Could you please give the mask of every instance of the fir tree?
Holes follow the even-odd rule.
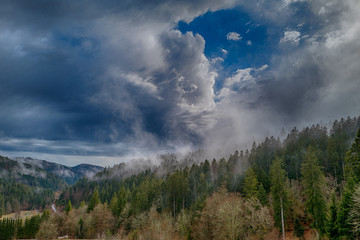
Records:
[[[114,216],[119,216],[119,211],[118,200],[117,193],[114,193],[111,199],[110,204],[109,206]]]
[[[282,168],[283,162],[278,156],[273,162],[270,169],[271,187],[271,194],[273,201],[273,206],[275,223],[277,227],[281,229],[283,235],[283,239],[285,239],[285,226],[287,211],[289,204],[289,200],[288,195],[286,171]]]
[[[255,171],[251,168],[250,168],[246,171],[245,176],[244,185],[244,189],[245,197],[247,198],[258,197],[259,193],[258,188],[259,184]]]
[[[78,223],[78,224],[77,234],[76,234],[81,240],[84,236],[84,221],[82,217],[81,217]]]
[[[342,193],[340,204],[339,202],[339,207],[337,217],[337,228],[340,236],[351,236],[351,227],[349,223],[348,217],[350,212],[351,206],[352,197],[355,187],[355,181],[353,177],[348,175],[347,178],[346,184],[343,190],[343,195]]]
[[[325,233],[326,206],[326,202],[324,194],[325,178],[324,174],[321,169],[318,163],[315,150],[313,147],[309,147],[305,156],[305,160],[302,165],[301,172],[302,176],[302,183],[304,187],[305,194],[307,198],[306,205],[306,210],[310,213],[314,220],[314,227],[322,233]]]
[[[359,178],[358,174],[360,170],[359,168],[360,154],[360,128],[357,133],[357,136],[354,141],[350,150],[347,154],[345,160],[346,167],[345,168],[345,174],[346,184],[343,190],[343,193],[341,197],[341,201],[339,205],[339,209],[337,219],[337,225],[340,236],[352,236],[351,227],[348,217],[350,212],[352,199],[355,188],[356,183]]]
[[[264,188],[262,183],[259,184],[258,196],[257,196],[261,204],[264,205],[268,204],[268,196]]]
[[[100,203],[99,194],[97,189],[96,189],[93,194],[88,205],[87,211],[88,213],[94,209],[96,205]]]
[[[1,193],[0,195],[0,219],[5,213],[5,200],[3,195]]]
[[[329,215],[326,228],[329,239],[334,239],[334,240],[338,239],[339,236],[337,222],[337,210],[338,212],[336,201],[336,199],[335,192],[332,196]]]
[[[357,239],[359,239],[360,237],[360,186],[358,186],[355,190],[352,196],[351,210],[350,211],[349,218],[349,222],[352,228],[352,232],[356,238]]]
[[[124,187],[122,186],[120,189],[120,190],[118,194],[117,210],[117,215],[114,216],[119,216],[125,207],[127,200],[127,193]]]
[[[347,152],[345,160],[345,173],[346,175],[351,174],[353,173],[357,179],[357,180],[360,179],[360,128],[357,133],[357,135],[353,142],[351,147],[349,151]]]
[[[65,211],[67,215],[72,209],[72,205],[70,200],[69,199],[67,206],[66,204]]]

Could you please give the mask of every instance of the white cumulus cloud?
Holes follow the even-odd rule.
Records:
[[[227,40],[229,40],[238,41],[242,39],[241,35],[239,33],[235,32],[229,32],[227,35]]]
[[[234,75],[226,79],[225,84],[224,82],[224,87],[228,87],[229,88],[233,87],[238,84],[242,83],[248,85],[252,83],[255,83],[256,78],[254,77],[252,73],[256,73],[257,72],[262,71],[268,68],[268,65],[266,64],[258,68],[252,68],[238,69]]]
[[[297,31],[285,31],[284,34],[283,38],[281,38],[280,43],[285,43],[290,44],[295,46],[299,45],[301,33]]]

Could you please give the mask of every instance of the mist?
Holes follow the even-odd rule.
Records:
[[[360,112],[359,77],[360,45],[360,5],[356,0],[338,1],[261,1],[256,4],[239,1],[184,1],[160,1],[149,3],[144,1],[128,4],[109,1],[105,3],[68,1],[52,6],[36,1],[30,4],[26,1],[5,1],[1,11],[0,28],[3,33],[0,39],[0,68],[2,72],[0,94],[1,108],[5,114],[0,120],[0,154],[45,159],[73,166],[82,162],[106,166],[139,159],[151,159],[156,163],[159,155],[169,153],[185,154],[201,149],[206,153],[205,158],[219,158],[250,147],[253,141],[261,141],[268,136],[281,137],[283,128],[286,132],[295,126],[299,128],[322,121],[327,122],[347,116],[357,116]]]

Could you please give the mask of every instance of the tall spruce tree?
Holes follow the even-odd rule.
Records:
[[[352,236],[352,228],[349,221],[349,216],[351,208],[352,200],[355,189],[356,184],[359,180],[360,168],[360,129],[359,129],[350,149],[347,153],[345,159],[345,175],[346,183],[342,194],[337,217],[337,225],[340,236],[345,236],[349,237]]]
[[[4,195],[0,194],[0,219],[5,213],[5,200]]]
[[[358,186],[355,190],[352,196],[351,208],[349,216],[349,222],[352,229],[352,232],[354,236],[357,240],[358,239],[360,238],[360,186]]]
[[[338,211],[336,202],[336,198],[335,193],[332,195],[330,209],[326,228],[329,239],[331,239],[335,240],[339,238],[338,228],[337,223],[337,211]]]
[[[93,194],[88,205],[87,211],[88,213],[94,209],[96,205],[100,203],[99,194],[97,189],[96,189]]]
[[[360,178],[360,129],[359,129],[350,149],[347,153],[345,159],[345,173],[346,175],[351,174],[353,173],[357,179],[358,181]]]
[[[120,216],[121,213],[125,207],[127,200],[127,193],[124,187],[125,186],[122,186],[119,191],[118,196],[117,194],[118,199],[117,204],[117,211],[118,211],[115,216]]]
[[[302,164],[301,170],[302,178],[302,183],[304,187],[304,191],[307,199],[306,202],[306,208],[313,218],[314,222],[314,226],[321,234],[325,233],[326,213],[327,212],[324,188],[325,186],[325,177],[319,165],[318,160],[316,154],[316,149],[310,146],[307,150],[307,152],[305,156],[305,160]]]
[[[275,223],[277,227],[281,229],[283,235],[283,239],[285,239],[285,225],[287,214],[286,214],[289,207],[289,201],[287,185],[287,179],[286,172],[283,168],[283,162],[281,158],[276,157],[272,164],[270,169],[271,189],[271,194],[273,201],[273,206]]]
[[[244,184],[244,193],[246,198],[258,197],[259,192],[258,190],[259,184],[255,171],[251,168],[250,168],[246,171],[245,175]]]
[[[352,199],[352,196],[354,192],[355,188],[355,179],[352,175],[346,174],[347,178],[345,187],[344,187],[343,191],[339,205],[337,217],[337,225],[338,231],[340,236],[345,236],[349,237],[352,235],[351,228],[348,217],[350,212]]]
[[[72,209],[72,205],[70,200],[69,199],[67,206],[66,204],[65,211],[67,215]]]
[[[118,200],[117,193],[115,192],[112,197],[110,203],[110,205],[109,205],[112,212],[114,216],[119,216],[120,213],[119,212]]]

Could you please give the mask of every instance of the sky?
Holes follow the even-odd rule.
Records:
[[[2,0],[0,11],[0,154],[12,157],[18,156],[44,159],[72,166],[83,162],[105,166],[162,153],[185,152],[201,148],[216,156],[247,147],[255,140],[271,135],[279,136],[280,130],[360,114],[360,2],[356,0],[197,0],[158,0],[90,1]]]

